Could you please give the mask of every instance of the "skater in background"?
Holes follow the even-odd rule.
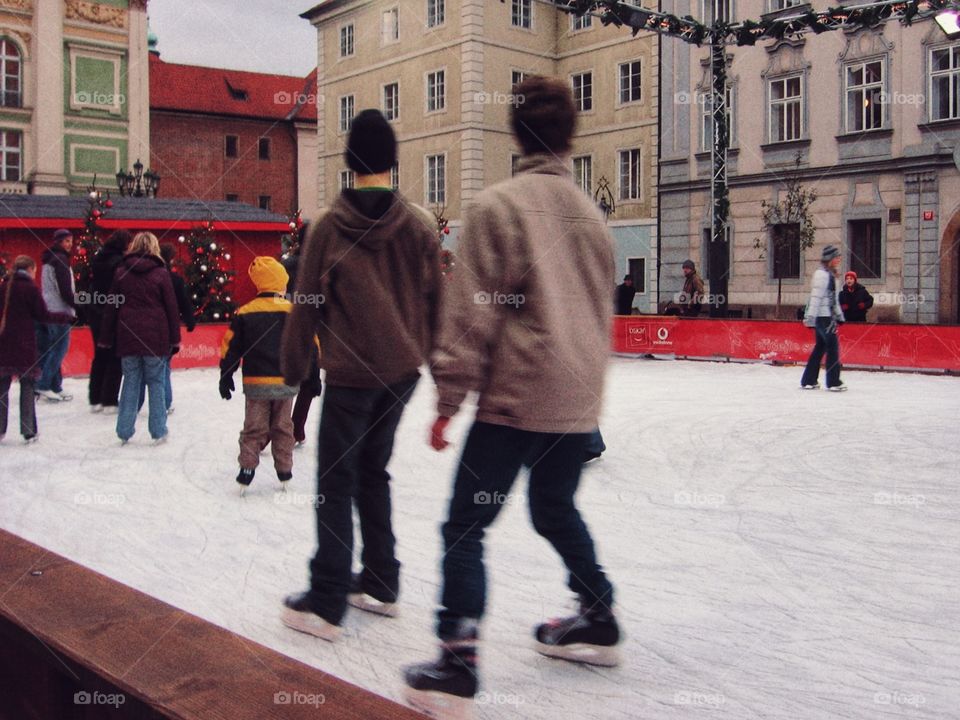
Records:
[[[70,322],[43,322],[37,324],[37,344],[41,365],[41,375],[36,387],[36,393],[51,401],[72,401],[72,396],[64,392],[61,366],[69,348],[72,323],[76,318],[75,284],[71,264],[71,253],[74,239],[70,230],[60,229],[54,232],[52,245],[42,253],[41,287],[44,300],[49,311],[61,317],[70,317]]]
[[[282,346],[285,382],[299,385],[310,373],[310,347],[314,332],[319,332],[325,381],[318,440],[318,492],[325,500],[316,506],[317,551],[310,563],[310,589],[285,599],[282,621],[292,628],[331,641],[337,639],[348,604],[387,617],[396,613],[400,574],[392,525],[390,475],[386,469],[392,453],[396,429],[433,346],[441,283],[439,248],[435,218],[391,190],[390,169],[396,164],[397,148],[394,130],[378,109],[361,111],[352,121],[345,157],[346,165],[356,173],[356,189],[344,189],[324,216],[312,226],[300,261],[297,298]],[[360,574],[352,577],[355,503],[363,542]]]
[[[167,439],[167,420],[164,369],[169,357],[179,351],[180,329],[178,309],[171,279],[160,255],[159,243],[153,233],[141,232],[134,236],[127,253],[117,270],[110,294],[123,297],[123,302],[107,306],[99,345],[112,348],[120,358],[123,376],[116,430],[123,445],[134,435],[141,383],[145,382],[148,390],[148,430],[156,445]]]
[[[844,285],[839,294],[840,307],[847,322],[866,322],[866,312],[873,306],[874,299],[864,286],[859,283],[857,273],[851,270],[845,274]]]
[[[631,315],[633,311],[633,302],[637,291],[634,286],[632,276],[628,274],[624,278],[622,284],[617,286],[615,303],[617,315]]]
[[[610,318],[609,292],[614,270],[613,244],[601,213],[575,185],[568,163],[577,115],[568,83],[558,78],[531,77],[513,89],[525,102],[511,106],[512,128],[524,154],[514,177],[484,191],[466,214],[450,296],[442,314],[440,343],[431,367],[439,393],[438,416],[432,428],[431,446],[440,451],[447,446],[446,428],[470,392],[479,391],[476,418],[466,438],[442,535],[443,547],[441,606],[436,620],[441,652],[438,661],[406,669],[407,702],[429,712],[439,707],[468,709],[478,686],[476,662],[479,624],[485,612],[486,586],[482,540],[503,505],[488,499],[508,496],[522,467],[529,468],[529,507],[534,529],[554,547],[568,569],[568,586],[580,597],[577,615],[541,624],[534,633],[538,650],[545,655],[601,665],[616,664],[619,629],[613,614],[614,590],[597,561],[593,540],[574,502],[588,441],[596,428],[608,355]],[[476,303],[477,295],[523,296],[521,304]]]
[[[176,299],[180,322],[185,326],[188,333],[192,333],[196,326],[195,309],[188,295],[185,281],[178,273],[174,272],[174,263],[178,249],[173,244],[165,243],[160,246],[161,257],[170,275]],[[164,374],[166,410],[168,414],[173,413],[173,400],[171,358],[168,357]]]
[[[88,396],[91,413],[105,412],[113,415],[118,411],[119,395],[122,373],[120,361],[111,348],[104,348],[99,345],[105,309],[101,302],[93,302],[88,309],[88,320],[94,344],[94,355],[91,366],[88,389]],[[92,277],[93,300],[107,300],[114,280],[115,271],[122,261],[133,236],[129,232],[121,229],[113,232],[90,262]]]
[[[839,354],[838,325],[844,321],[844,315],[839,305],[836,286],[837,270],[841,261],[839,249],[832,245],[827,245],[822,252],[820,266],[813,272],[810,297],[806,307],[803,324],[814,329],[815,343],[810,355],[801,380],[801,388],[806,389],[817,389],[821,386],[818,380],[821,362],[826,353],[826,377],[827,389],[834,392],[841,392],[847,389],[840,379],[841,368]]]
[[[289,275],[275,258],[261,256],[254,259],[249,267],[249,275],[258,292],[256,298],[238,309],[222,342],[219,389],[222,399],[230,400],[235,389],[233,375],[242,364],[243,388],[245,403],[244,425],[240,435],[239,472],[235,480],[241,485],[241,495],[251,483],[258,465],[260,451],[270,442],[277,477],[282,486],[292,479],[294,438],[291,409],[297,389],[284,383],[281,373],[280,350],[282,336],[292,305],[284,296]],[[316,347],[303,350],[308,354],[316,354]]]
[[[682,317],[695,317],[700,314],[704,292],[704,284],[696,269],[695,263],[691,259],[687,259],[681,265],[684,276],[684,284],[680,299]]]
[[[20,390],[19,405],[21,434],[26,443],[35,442],[38,431],[36,417],[34,386],[42,370],[38,362],[37,341],[35,327],[36,323],[65,323],[69,325],[72,315],[57,315],[49,312],[43,299],[41,291],[35,282],[37,268],[34,260],[25,254],[14,258],[11,274],[0,287],[0,441],[4,438],[8,427],[9,392],[13,377],[19,378]]]

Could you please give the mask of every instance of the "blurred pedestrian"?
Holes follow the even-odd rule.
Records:
[[[623,283],[617,286],[616,291],[616,315],[631,315],[633,312],[633,302],[637,291],[634,285],[632,276],[628,274],[624,276]]]
[[[874,299],[864,286],[859,283],[857,273],[851,270],[845,274],[844,285],[839,294],[840,307],[847,322],[866,322],[866,312],[873,306]]]
[[[810,297],[805,310],[804,324],[814,330],[815,342],[801,380],[801,388],[811,390],[820,388],[818,380],[821,362],[826,353],[826,374],[827,390],[839,393],[847,389],[840,379],[841,367],[839,353],[838,325],[844,321],[844,316],[839,305],[836,280],[841,258],[840,250],[832,245],[828,245],[822,251],[821,262],[812,276]]]
[[[688,317],[695,317],[699,315],[701,310],[704,292],[704,284],[696,269],[695,263],[691,259],[687,259],[681,265],[684,276],[684,286],[680,297],[681,315]]]
[[[41,287],[44,300],[49,311],[65,318],[71,318],[68,322],[42,322],[37,324],[37,345],[42,365],[41,375],[36,387],[36,393],[50,401],[72,401],[72,396],[63,391],[62,363],[69,349],[72,323],[76,316],[75,282],[71,266],[71,254],[74,238],[68,229],[59,229],[54,232],[52,245],[42,255]]]
[[[121,263],[132,238],[131,233],[123,229],[113,232],[90,262],[92,277],[92,296],[87,315],[94,346],[94,356],[91,365],[88,388],[88,396],[91,412],[117,413],[120,387],[122,376],[120,360],[111,348],[102,348],[99,344],[106,303],[118,300],[110,295],[116,269]]]

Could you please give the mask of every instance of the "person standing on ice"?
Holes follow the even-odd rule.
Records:
[[[52,245],[42,254],[41,286],[43,297],[49,311],[61,317],[76,318],[75,284],[71,264],[71,254],[74,238],[68,229],[59,229],[54,232]],[[71,338],[72,322],[44,322],[37,325],[37,343],[41,366],[41,374],[36,386],[36,393],[48,400],[57,402],[72,400],[72,396],[63,391],[62,363],[68,351]]]
[[[316,504],[317,551],[310,563],[310,589],[285,598],[282,621],[290,627],[330,641],[336,640],[348,605],[387,616],[396,614],[400,564],[396,557],[391,514],[390,476],[386,469],[392,453],[396,429],[433,346],[441,283],[440,251],[434,216],[391,190],[390,171],[397,161],[397,144],[391,125],[377,109],[359,112],[352,122],[345,155],[346,165],[357,174],[356,189],[344,189],[325,215],[311,225],[300,262],[294,307],[282,343],[283,376],[288,385],[298,386],[310,372],[309,346],[315,332],[319,335],[326,380],[319,427],[317,493],[324,501]],[[359,576],[352,576],[354,503],[357,509],[363,546]]]
[[[476,660],[479,624],[485,612],[486,588],[482,539],[487,528],[494,522],[522,467],[529,468],[529,507],[534,529],[551,543],[569,570],[568,587],[580,597],[578,614],[542,624],[535,630],[536,649],[545,655],[598,665],[616,665],[620,632],[613,613],[614,591],[596,557],[593,540],[574,502],[588,440],[597,426],[609,349],[610,314],[609,291],[614,279],[613,244],[601,213],[576,186],[568,164],[577,116],[569,84],[558,78],[532,77],[516,86],[513,93],[524,101],[511,106],[512,129],[523,153],[516,176],[485,190],[466,214],[450,296],[442,314],[440,343],[431,368],[439,391],[438,416],[432,428],[431,444],[437,451],[447,447],[446,427],[471,391],[479,392],[476,420],[469,431],[456,474],[447,520],[443,526],[442,593],[436,629],[441,644],[438,661],[406,668],[407,702],[426,712],[467,711],[478,688]]]
[[[297,389],[284,383],[281,372],[280,343],[293,304],[284,296],[289,276],[280,262],[270,257],[255,257],[249,268],[249,275],[258,292],[256,298],[238,309],[222,341],[219,390],[223,399],[230,400],[235,389],[233,375],[242,364],[245,405],[244,425],[240,435],[239,472],[235,480],[241,485],[241,495],[252,482],[258,465],[260,451],[270,442],[272,449],[275,471],[282,486],[292,479],[294,438],[291,410]],[[314,346],[305,351],[315,356],[317,351]]]
[[[801,388],[811,390],[820,388],[818,380],[821,362],[826,353],[826,376],[827,390],[839,393],[847,389],[840,379],[841,366],[839,354],[838,325],[844,322],[844,315],[839,305],[836,280],[841,257],[840,250],[833,245],[828,245],[822,250],[821,263],[813,274],[810,297],[805,309],[804,324],[814,329],[815,341],[801,380]]]
[[[839,294],[839,300],[842,311],[847,322],[866,322],[867,311],[873,306],[874,300],[872,296],[864,286],[858,282],[857,272],[850,270],[844,275],[844,285]]]

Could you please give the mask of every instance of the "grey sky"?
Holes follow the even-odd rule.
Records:
[[[152,0],[148,4],[151,30],[158,35],[161,58],[169,62],[304,76],[316,66],[316,31],[309,22],[298,15],[319,3],[309,0]]]

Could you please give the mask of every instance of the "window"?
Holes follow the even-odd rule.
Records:
[[[526,72],[519,70],[513,70],[511,73],[511,86],[514,87],[518,85],[524,81],[526,77]]]
[[[435,112],[445,109],[445,71],[439,70],[427,74],[427,86],[426,90],[427,98],[427,112]]]
[[[341,170],[339,174],[339,188],[341,191],[354,188],[355,184],[355,173],[351,170]]]
[[[383,112],[386,119],[390,121],[399,119],[399,86],[397,82],[393,82],[383,86]]]
[[[22,107],[22,61],[19,49],[15,44],[3,37],[0,41],[0,107]]]
[[[229,193],[225,195],[225,200],[228,202],[239,202],[239,195],[234,193]]]
[[[573,173],[575,182],[588,196],[592,195],[592,156],[580,156],[573,158]]]
[[[641,62],[638,60],[625,63],[619,64],[619,100],[621,104],[639,101],[641,98]]]
[[[642,294],[646,292],[645,282],[646,280],[646,258],[628,258],[628,273],[631,277],[633,281],[633,286],[638,294]]]
[[[640,200],[641,174],[641,149],[632,149],[619,152],[619,200]]]
[[[521,155],[513,153],[515,154],[511,154],[511,177],[515,176],[518,171],[518,165],[522,157]]]
[[[258,143],[258,156],[260,160],[270,160],[271,150],[271,142],[269,138],[265,137],[260,137]]]
[[[800,139],[803,133],[802,120],[802,106],[803,102],[802,85],[802,79],[800,75],[788,77],[770,81],[769,86],[770,110],[770,124],[769,137],[771,142],[782,142]]]
[[[849,256],[848,269],[853,270],[861,278],[872,278],[876,279],[882,277],[882,258],[881,219],[869,219],[867,220],[853,220],[848,222],[848,236]]]
[[[585,14],[580,16],[574,15],[571,16],[571,28],[574,32],[587,29],[592,27],[592,15],[588,14]]]
[[[592,73],[587,72],[572,76],[573,90],[574,100],[577,110],[583,112],[592,110]]]
[[[445,0],[427,0],[427,27],[436,27],[445,23]]]
[[[511,26],[528,29],[531,29],[532,4],[532,0],[512,0],[511,17]]]
[[[697,101],[701,108],[701,152],[711,151],[713,146],[713,123],[712,92],[697,93]],[[728,86],[726,90],[726,110],[729,144],[734,145],[736,136],[735,129],[735,117],[734,96],[732,88]]]
[[[931,50],[930,59],[930,121],[960,118],[960,43],[943,48]]]
[[[339,110],[339,131],[342,133],[348,132],[354,116],[354,95],[348,95],[340,97]]]
[[[355,51],[355,31],[353,23],[340,27],[340,57],[343,58],[353,56]]]
[[[775,12],[789,8],[798,6],[806,3],[806,0],[770,0],[770,12]]]
[[[445,163],[445,155],[428,155],[426,159],[427,171],[426,202],[429,205],[437,205],[442,206],[446,204],[445,189],[446,182]]]
[[[238,136],[234,135],[225,135],[225,156],[229,158],[238,158]]]
[[[390,173],[391,186],[394,191],[399,190],[400,179],[399,170],[399,164],[396,164],[391,168]]]
[[[798,223],[787,223],[773,226],[771,230],[772,247],[770,252],[771,262],[771,279],[800,279],[800,227]]]
[[[267,195],[260,195],[258,199],[258,204],[261,209],[269,211],[271,208],[271,196]]]
[[[20,131],[0,130],[0,180],[10,182],[18,182],[21,178],[21,154],[22,137]]]
[[[883,124],[883,60],[876,60],[847,65],[845,69],[846,97],[846,132],[857,132],[881,128]]]
[[[382,45],[390,44],[399,41],[399,11],[398,7],[394,7],[382,12]]]
[[[701,0],[701,10],[703,22],[709,25],[717,21],[728,23],[733,23],[733,4],[734,0]]]

